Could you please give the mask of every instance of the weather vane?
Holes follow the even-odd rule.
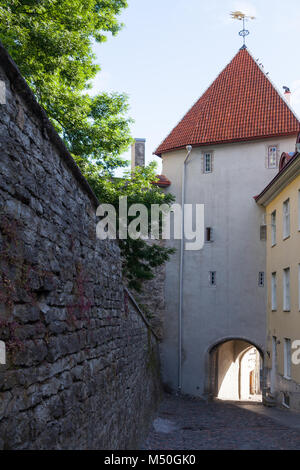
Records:
[[[246,21],[250,20],[254,20],[256,18],[253,16],[248,16],[242,12],[240,11],[234,11],[236,12],[231,12],[231,17],[238,20],[243,21],[243,30],[240,31],[239,34],[242,38],[243,36],[243,48],[247,47],[246,46],[246,36],[247,36],[251,33],[245,27]]]

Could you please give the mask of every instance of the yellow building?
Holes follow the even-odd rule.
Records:
[[[290,154],[282,154],[278,173],[268,186],[255,198],[257,203],[265,207],[266,213],[265,217],[267,228],[267,257],[266,276],[268,289],[267,310],[267,348],[265,360],[267,395],[277,403],[293,409],[300,409],[300,152],[300,135],[297,144],[297,152]]]

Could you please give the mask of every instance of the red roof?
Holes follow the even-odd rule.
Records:
[[[158,148],[154,153],[160,156],[165,152],[191,145],[196,146],[245,141],[282,135],[292,135],[298,133],[300,129],[300,123],[287,104],[246,48],[242,48],[202,96]]]
[[[154,183],[153,184],[157,186],[162,188],[170,186],[171,184],[170,180],[164,175],[157,175],[158,181]]]

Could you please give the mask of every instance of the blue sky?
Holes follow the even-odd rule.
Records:
[[[247,26],[251,33],[247,40],[247,45],[251,53],[262,62],[271,79],[282,92],[282,85],[290,86],[292,93],[292,105],[297,114],[300,115],[300,68],[299,53],[300,31],[300,0],[255,0],[249,1],[227,0],[129,0],[129,8],[125,10],[120,19],[126,24],[117,37],[109,37],[106,43],[95,46],[95,53],[102,70],[93,83],[92,93],[107,91],[125,92],[129,95],[130,115],[135,122],[132,126],[132,136],[146,139],[146,162],[154,159],[160,164],[160,160],[151,154],[192,105],[201,95],[237,52],[243,43],[238,34],[243,23],[230,19],[230,11],[240,10],[257,18],[253,21],[249,22]]]

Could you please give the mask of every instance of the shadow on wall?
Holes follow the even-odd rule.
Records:
[[[263,361],[260,351],[252,344],[243,340],[236,339],[227,341],[217,345],[211,350],[210,357],[210,369],[211,391],[212,396],[221,400],[244,401],[262,401],[261,382]]]

